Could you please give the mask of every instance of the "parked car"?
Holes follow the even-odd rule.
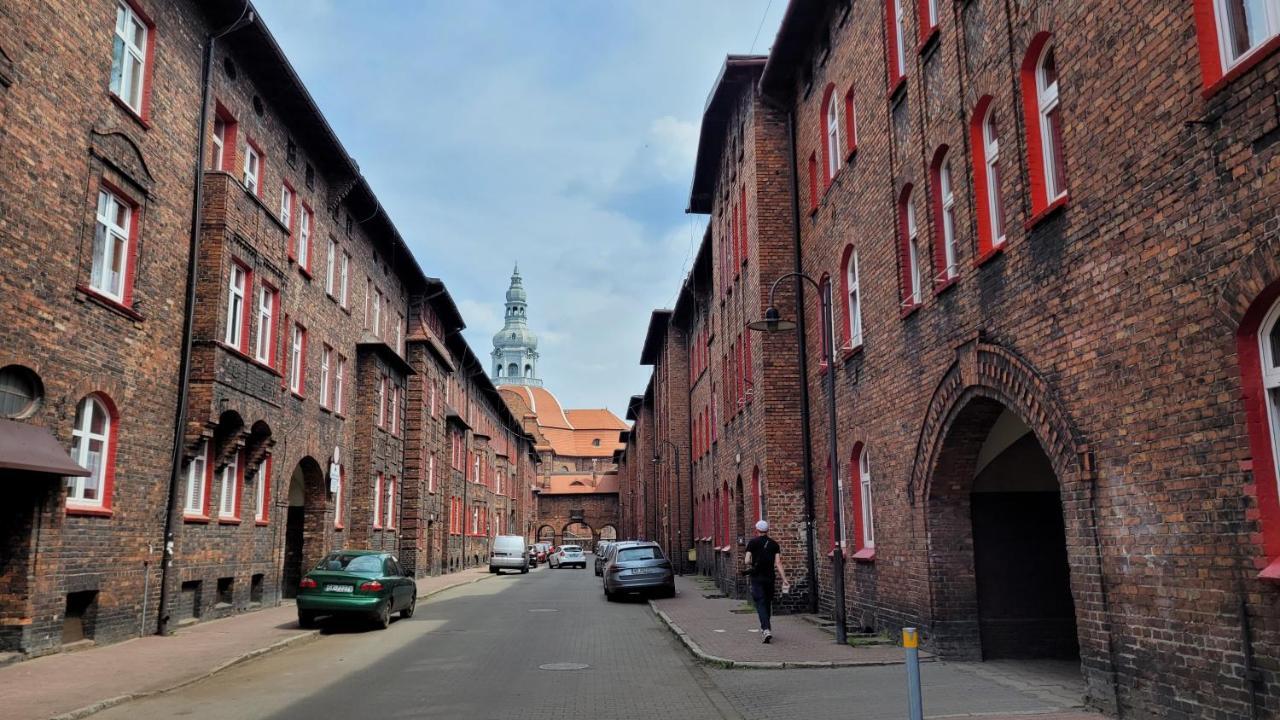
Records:
[[[518,570],[522,573],[528,573],[530,565],[529,560],[523,537],[518,535],[499,535],[494,538],[491,547],[489,562],[489,573],[499,573],[504,569]]]
[[[575,566],[584,569],[586,566],[586,560],[585,555],[580,547],[576,545],[565,545],[560,547],[550,555],[550,564],[552,568],[569,567]]]
[[[597,577],[602,576],[605,561],[610,548],[616,542],[612,541],[602,541],[596,548],[594,554],[594,572]]]
[[[541,563],[545,563],[549,561],[550,551],[551,547],[550,543],[543,542],[534,543],[538,551],[537,561]]]
[[[604,569],[603,587],[606,600],[614,601],[622,593],[652,592],[661,597],[673,597],[675,593],[674,575],[671,562],[666,558],[660,546],[652,542],[638,542],[633,544],[620,544],[615,547]]]
[[[601,555],[596,558],[596,576],[603,576],[605,568],[609,561],[619,548],[636,544],[643,541],[626,540],[620,541],[611,541],[608,547]]]
[[[528,545],[526,551],[528,555],[531,567],[536,567],[539,561],[537,547],[536,545]]]
[[[385,628],[391,623],[391,614],[398,611],[404,620],[413,616],[416,606],[417,587],[414,578],[406,576],[393,554],[378,551],[344,550],[331,553],[301,579],[296,600],[299,627],[314,627],[319,617],[331,615],[364,615],[372,618],[378,627]]]

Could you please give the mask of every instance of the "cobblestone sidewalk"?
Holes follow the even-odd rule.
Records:
[[[313,638],[324,630],[303,630],[297,627],[295,606],[288,604],[189,626],[168,637],[150,636],[96,648],[42,657],[0,668],[0,720],[38,720],[55,717],[76,718],[131,699],[169,690],[199,680],[237,662]],[[418,580],[419,598],[490,577],[485,568]]]

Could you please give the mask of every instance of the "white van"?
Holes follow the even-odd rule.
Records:
[[[489,573],[498,573],[503,569],[519,570],[523,573],[527,573],[530,567],[527,546],[523,537],[518,535],[498,535],[492,541],[489,563]]]

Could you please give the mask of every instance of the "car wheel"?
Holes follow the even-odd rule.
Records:
[[[378,629],[385,629],[390,626],[391,618],[391,602],[389,598],[380,607],[375,617],[375,624]]]
[[[410,603],[407,608],[402,609],[400,612],[400,618],[406,620],[412,617],[416,609],[416,591],[414,595],[411,599]]]
[[[661,589],[657,594],[657,598],[668,599],[675,597],[675,590],[674,586]]]
[[[500,571],[496,568],[490,565],[489,569],[489,573],[494,574],[498,574]]]
[[[616,601],[617,597],[616,594],[611,592],[606,588],[604,592],[605,597],[607,601],[612,602]]]
[[[526,574],[529,572],[529,568],[530,567],[526,566],[521,569],[521,574]]]
[[[298,610],[298,624],[300,628],[308,629],[316,627],[316,613],[313,611]]]

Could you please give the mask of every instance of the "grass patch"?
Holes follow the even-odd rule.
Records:
[[[895,644],[889,637],[881,634],[875,635],[852,635],[847,638],[847,644],[853,647],[890,646]]]
[[[753,614],[756,612],[754,602],[750,599],[741,601],[738,606],[731,611],[732,613],[739,614]]]

